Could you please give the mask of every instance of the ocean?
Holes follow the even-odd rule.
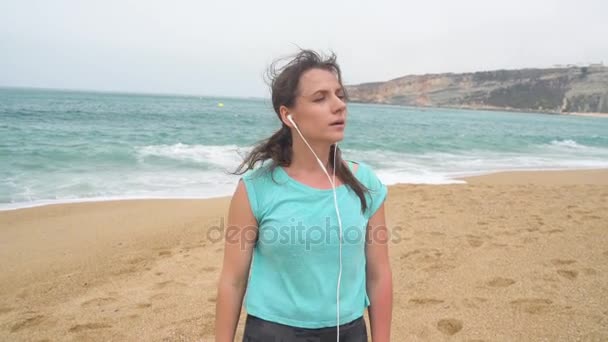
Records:
[[[239,177],[230,174],[250,147],[279,128],[279,122],[268,99],[222,98],[179,95],[159,95],[0,88],[0,210],[28,207],[52,203],[141,198],[206,198],[231,195]],[[540,170],[608,168],[608,118],[408,107],[352,103],[348,105],[349,113],[345,139],[340,144],[346,159],[363,161],[371,165],[385,184],[405,183],[436,184],[460,183],[457,177],[513,170]]]

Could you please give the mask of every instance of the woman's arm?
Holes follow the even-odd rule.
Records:
[[[219,281],[217,295],[215,328],[216,342],[233,342],[241,310],[243,298],[246,289],[253,249],[257,235],[257,223],[251,209],[244,184],[241,179],[238,184],[230,204],[225,234],[225,243],[223,265]]]
[[[366,258],[366,273],[367,291],[370,301],[370,306],[368,310],[370,321],[371,333],[373,342],[381,342],[390,341],[390,333],[392,314],[392,274],[389,261],[388,248],[389,237],[384,210],[384,203],[379,208],[369,220],[367,229]]]

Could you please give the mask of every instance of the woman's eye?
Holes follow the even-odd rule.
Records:
[[[312,101],[316,102],[320,102],[325,99],[323,98],[325,97],[319,97],[321,98],[317,98]]]

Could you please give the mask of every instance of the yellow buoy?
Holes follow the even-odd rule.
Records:
[[[220,102],[219,104],[218,102],[218,107],[223,107],[224,105],[224,104]]]

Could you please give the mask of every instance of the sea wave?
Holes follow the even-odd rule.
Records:
[[[239,147],[235,145],[204,145],[196,144],[192,145],[180,143],[169,145],[153,145],[143,146],[136,149],[138,161],[144,162],[151,157],[161,158],[171,160],[191,162],[228,169],[232,168],[241,161],[241,157],[247,152],[246,148]]]

